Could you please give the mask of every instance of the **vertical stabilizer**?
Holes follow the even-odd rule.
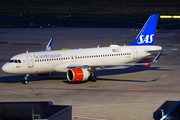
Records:
[[[153,45],[154,41],[155,34],[158,20],[159,16],[159,14],[155,14],[151,15],[141,30],[135,40],[132,44],[130,44],[131,46],[144,45]]]

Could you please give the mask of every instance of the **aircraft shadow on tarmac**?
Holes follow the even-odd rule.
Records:
[[[122,74],[132,73],[137,72],[149,70],[154,70],[169,71],[173,71],[169,69],[160,69],[160,67],[150,67],[150,65],[146,66],[140,65],[142,66],[133,66],[121,69],[122,68],[112,69],[107,69],[99,70],[94,72],[94,75],[98,77],[99,76],[115,75]],[[69,84],[80,84],[85,83],[88,81],[76,82],[69,82],[66,77],[66,73],[55,73],[52,75],[46,76],[42,76],[30,75],[28,79],[29,82],[36,81],[40,81],[57,80],[63,80],[64,83]],[[0,83],[16,83],[23,82],[24,78],[24,76],[22,75],[18,75],[16,76],[10,76],[0,77]],[[153,82],[157,80],[159,79],[157,79],[149,81],[130,80],[129,80],[107,79],[97,78],[97,80],[112,81],[119,81],[136,82]],[[153,58],[146,58],[141,60],[137,63],[144,63],[146,62],[151,63],[152,59]]]
[[[97,71],[95,75],[99,76],[110,75],[115,75],[122,74],[131,73],[143,71],[150,70],[154,70],[169,71],[173,71],[169,69],[160,69],[160,67],[156,67],[144,66],[133,66],[128,68],[122,69],[111,69],[111,70],[109,69],[105,70]],[[99,78],[96,80],[111,81],[117,81],[132,82],[154,82],[158,80],[159,79],[156,79],[148,81],[132,80],[116,79],[110,79],[106,78],[108,79],[104,78]]]
[[[146,66],[144,65],[135,65],[137,66],[133,66],[121,69],[105,69],[97,71],[95,73],[96,77],[97,76],[112,75],[121,74],[131,73],[143,71],[150,70],[154,70],[169,71],[173,71],[169,69],[160,69],[160,67],[151,67],[151,65]],[[144,59],[143,59],[136,63],[150,63],[152,62],[152,58],[146,58]]]
[[[121,69],[107,69],[96,71],[95,74],[97,76],[112,75],[122,74],[131,73],[143,71],[150,70],[160,70],[167,71],[167,69],[160,69],[160,67],[156,67],[144,66],[134,66],[130,67]]]
[[[98,80],[107,81],[114,81],[127,82],[154,82],[158,80],[159,78],[153,80],[147,81],[133,80],[125,80],[121,79],[123,80],[115,79],[103,79],[99,78]]]
[[[66,78],[65,74],[61,73],[55,73],[55,74],[47,76],[42,76],[30,75],[28,79],[28,82],[38,81],[42,81],[55,80],[62,80],[66,79]],[[24,76],[22,75],[16,75],[14,76],[10,76],[0,77],[0,83],[16,83],[23,82],[24,78]]]
[[[151,65],[145,66],[141,65],[139,66],[133,66],[122,69],[107,69],[96,71],[95,70],[95,74],[94,72],[95,76],[115,75],[122,74],[133,73],[142,71],[151,70],[155,70],[159,71],[157,70],[166,71],[173,71],[170,69],[162,69],[159,67],[151,67]],[[96,80],[112,81],[119,81],[134,82],[154,82],[158,80],[159,79],[156,79],[148,81],[131,80],[115,79],[105,79],[99,78]],[[145,58],[139,61],[137,62],[140,63],[150,63],[152,62],[154,58]]]
[[[133,67],[129,67],[124,69],[109,69],[99,70],[94,72],[94,75],[98,77],[98,76],[113,75],[124,74],[137,72],[149,70],[154,70],[169,71],[173,71],[170,69],[160,69],[160,67],[141,66],[131,66]],[[78,82],[70,82],[67,80],[64,80],[65,79],[66,79],[66,73],[55,73],[52,75],[46,76],[42,76],[30,75],[28,79],[29,82],[37,81],[41,81],[56,80],[63,80],[64,84],[65,83],[68,84],[80,84],[88,82],[86,81],[76,83]],[[0,83],[18,83],[23,81],[24,77],[23,75],[18,75],[14,76],[10,76],[0,77]],[[110,79],[106,78],[108,79],[97,78],[97,80],[110,81],[118,81],[135,82],[154,82],[158,80],[159,79],[156,79],[149,81],[131,80],[115,79]]]

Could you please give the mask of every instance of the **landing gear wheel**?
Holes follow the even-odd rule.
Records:
[[[25,80],[24,79],[23,84],[28,84],[28,82],[29,81]]]
[[[28,84],[28,80],[27,82],[29,75],[28,73],[27,76],[26,74],[24,79],[23,84]]]
[[[95,82],[97,81],[97,77],[95,76],[91,76],[90,79],[90,81]]]

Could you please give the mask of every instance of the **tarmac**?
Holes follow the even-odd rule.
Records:
[[[153,120],[153,112],[163,103],[167,100],[172,100],[176,101],[180,100],[180,44],[179,37],[180,39],[180,29],[158,29],[155,38],[155,44],[163,47],[163,49],[171,49],[178,48],[178,50],[164,50],[160,58],[158,63],[154,64],[149,67],[137,66],[122,69],[118,68],[114,69],[107,69],[94,72],[97,77],[97,82],[70,83],[67,81],[65,73],[56,73],[50,76],[43,76],[43,77],[31,75],[29,79],[29,84],[26,85],[22,84],[24,76],[22,75],[12,75],[4,73],[0,69],[0,102],[15,101],[51,101],[57,105],[72,105],[72,113],[73,115],[72,120],[135,120]],[[58,50],[64,48],[78,48],[97,47],[98,45],[101,47],[107,46],[111,44],[127,45],[134,41],[140,29],[130,28],[62,28],[0,28],[0,67],[14,55],[28,51],[43,51],[45,48],[51,37],[55,37],[51,48],[54,50]]]

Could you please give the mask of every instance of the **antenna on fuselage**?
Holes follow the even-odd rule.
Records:
[[[28,50],[25,52],[28,53]]]

